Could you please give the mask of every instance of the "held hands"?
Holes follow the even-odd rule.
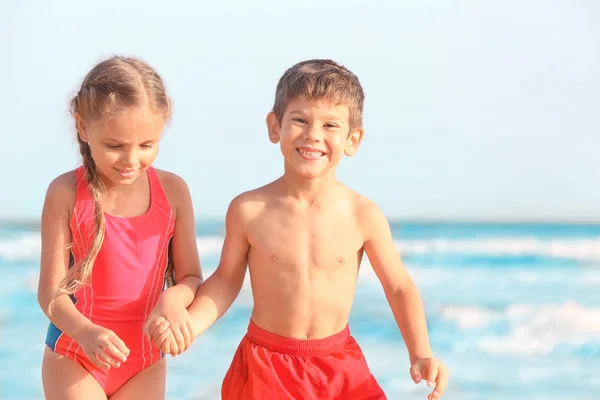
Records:
[[[440,398],[446,389],[448,380],[448,371],[446,366],[440,361],[434,358],[422,358],[415,360],[411,366],[410,371],[411,376],[414,382],[418,384],[422,380],[426,380],[428,387],[435,387],[432,393],[427,396],[428,400],[436,400]]]
[[[191,320],[186,308],[168,298],[168,292],[164,292],[144,325],[144,333],[147,339],[153,341],[160,350],[165,354],[170,354],[174,357],[181,354],[189,348],[193,340],[191,332]]]
[[[90,362],[99,368],[107,370],[112,367],[119,368],[121,363],[126,361],[130,351],[122,340],[112,331],[96,324],[90,323],[82,327],[74,333],[73,338],[81,347],[84,353]]]

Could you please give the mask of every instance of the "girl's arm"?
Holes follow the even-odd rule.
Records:
[[[191,304],[200,285],[203,281],[196,240],[194,212],[190,193],[187,185],[183,179],[174,174],[162,171],[158,171],[166,195],[175,213],[175,226],[171,245],[176,284],[162,293],[157,304],[147,319],[144,328],[148,338],[152,337],[152,332],[162,323],[163,340],[155,342],[163,352],[176,356],[189,348],[193,340],[190,317],[186,309]]]
[[[175,301],[181,304],[186,308],[191,304],[194,299],[197,290],[203,280],[196,239],[194,210],[191,197],[188,186],[183,179],[174,174],[169,174],[168,187],[176,204],[175,230],[171,243],[176,285],[164,292],[163,295],[168,295],[171,301]]]
[[[124,361],[129,351],[123,342],[111,331],[95,325],[87,318],[78,311],[70,297],[66,294],[59,294],[58,289],[66,274],[68,268],[69,260],[71,237],[69,225],[70,214],[75,202],[75,174],[71,172],[58,177],[49,185],[42,213],[41,224],[41,236],[42,240],[40,274],[38,289],[38,301],[43,311],[50,321],[68,336],[72,338],[81,345],[86,355],[92,363],[101,368],[105,369],[111,366],[118,366],[118,362],[101,350],[94,348],[98,340],[104,348],[115,357]]]

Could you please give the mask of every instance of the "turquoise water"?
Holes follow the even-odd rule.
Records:
[[[445,361],[452,373],[446,400],[500,400],[539,399],[598,400],[600,381],[600,225],[420,224],[391,224],[397,246],[424,299],[432,344],[438,357]],[[40,363],[48,321],[37,306],[36,292],[39,254],[39,233],[35,226],[0,224],[0,335],[0,399],[42,399]],[[363,349],[373,372],[391,399],[426,399],[426,386],[413,384],[408,373],[407,354],[378,281],[365,260],[360,276],[349,327]],[[183,355],[168,361],[167,399],[217,399],[221,380],[248,323],[252,302],[247,281],[241,294],[227,314]],[[222,224],[217,221],[202,221],[198,225],[198,244],[204,270],[208,275],[215,268],[222,243]]]

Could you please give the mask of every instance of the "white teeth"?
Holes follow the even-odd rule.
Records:
[[[320,157],[324,155],[324,153],[320,151],[314,150],[308,151],[303,149],[299,149],[299,151],[301,154],[306,155],[313,157]]]

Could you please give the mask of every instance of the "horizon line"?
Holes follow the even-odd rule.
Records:
[[[497,218],[460,218],[442,217],[438,218],[424,217],[386,217],[389,224],[411,224],[434,225],[466,224],[481,225],[489,224],[492,225],[531,225],[535,224],[544,225],[584,225],[593,226],[600,225],[600,218]],[[28,218],[0,217],[0,226],[39,227],[41,223],[40,219]],[[216,223],[224,223],[224,217],[208,216],[199,216],[195,218],[195,224],[197,225],[203,222]]]

